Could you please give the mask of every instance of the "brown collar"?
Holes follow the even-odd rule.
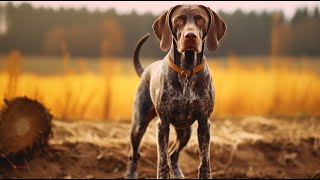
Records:
[[[167,63],[168,61],[169,68],[170,66],[172,70],[173,69],[176,72],[180,74],[180,75],[184,77],[189,77],[187,76],[193,75],[199,72],[204,69],[204,68],[206,64],[205,58],[201,64],[195,67],[191,70],[184,70],[178,66],[172,61],[170,57],[169,56]]]

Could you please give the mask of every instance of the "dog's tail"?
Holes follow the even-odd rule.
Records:
[[[141,47],[148,38],[150,34],[149,33],[147,34],[143,37],[141,38],[137,44],[134,52],[133,61],[136,72],[137,73],[140,78],[141,76],[144,71],[144,69],[141,64],[139,56],[140,49]]]

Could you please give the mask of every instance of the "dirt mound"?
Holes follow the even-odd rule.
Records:
[[[214,178],[320,178],[320,121],[316,119],[298,120],[268,119],[261,117],[249,117],[238,120],[216,120],[212,122],[211,162],[212,168],[212,174]],[[101,123],[89,122],[65,122],[54,120],[54,137],[50,142],[51,147],[48,153],[39,155],[28,161],[21,159],[9,160],[4,158],[0,160],[0,178],[122,178],[126,170],[127,159],[130,151],[129,138],[130,122],[105,122]],[[138,177],[143,178],[156,178],[156,150],[155,127],[153,121],[148,128],[142,142],[140,163],[138,169]],[[195,122],[192,138],[180,157],[181,167],[187,178],[196,178],[199,161],[198,145],[196,134],[197,125]],[[174,131],[171,131],[170,139],[172,143],[175,136]]]

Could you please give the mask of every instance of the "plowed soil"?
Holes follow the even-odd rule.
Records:
[[[320,178],[320,120],[315,118],[305,119],[284,119],[257,117],[248,117],[240,119],[225,119],[212,121],[211,136],[211,162],[213,178]],[[54,120],[54,136],[50,141],[50,146],[47,153],[37,154],[31,160],[17,159],[0,159],[0,178],[123,178],[125,173],[128,159],[130,152],[129,134],[131,126],[131,122],[113,121],[100,122],[76,121],[71,122]],[[155,123],[151,122],[143,139],[140,150],[141,154],[138,169],[138,178],[156,178],[156,167],[157,157],[156,146]],[[197,178],[199,162],[198,144],[196,135],[197,122],[193,126],[193,133],[190,141],[187,146],[181,153],[179,161],[186,178]],[[170,137],[170,144],[175,138],[175,132],[171,128]]]

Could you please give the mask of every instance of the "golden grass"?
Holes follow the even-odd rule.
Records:
[[[17,52],[13,52],[7,57],[8,65],[4,71],[0,73],[0,98],[12,98],[18,96],[27,96],[31,98],[35,98],[44,103],[56,117],[71,119],[131,119],[133,99],[139,80],[138,76],[133,72],[133,66],[126,66],[132,69],[125,73],[119,59],[113,58],[99,60],[100,70],[98,73],[91,72],[87,69],[86,60],[80,60],[79,65],[80,73],[75,73],[70,70],[69,63],[70,56],[66,54],[63,59],[64,69],[64,73],[47,76],[38,76],[33,74],[21,73],[19,64],[24,58]],[[315,115],[319,115],[320,99],[320,74],[310,70],[313,63],[307,59],[303,60],[303,67],[291,68],[295,62],[291,62],[289,58],[270,58],[269,67],[264,67],[258,60],[249,66],[241,64],[236,56],[231,55],[227,59],[227,67],[225,67],[223,62],[208,61],[214,81],[216,92],[216,100],[214,112],[215,117],[231,116],[254,115],[296,115],[300,113]]]
[[[304,66],[298,69],[293,67],[294,62],[290,62],[290,58],[270,58],[270,68],[263,68],[262,64],[256,63],[252,64],[250,67],[239,64],[236,57],[232,56],[228,58],[229,68],[219,68],[219,65],[210,65],[215,82],[216,88],[216,105],[215,112],[219,115],[239,115],[258,114],[267,115],[271,114],[284,115],[295,115],[298,113],[307,113],[312,115],[316,115],[320,113],[319,109],[320,103],[320,75],[310,70],[310,62],[306,60],[303,60]]]

